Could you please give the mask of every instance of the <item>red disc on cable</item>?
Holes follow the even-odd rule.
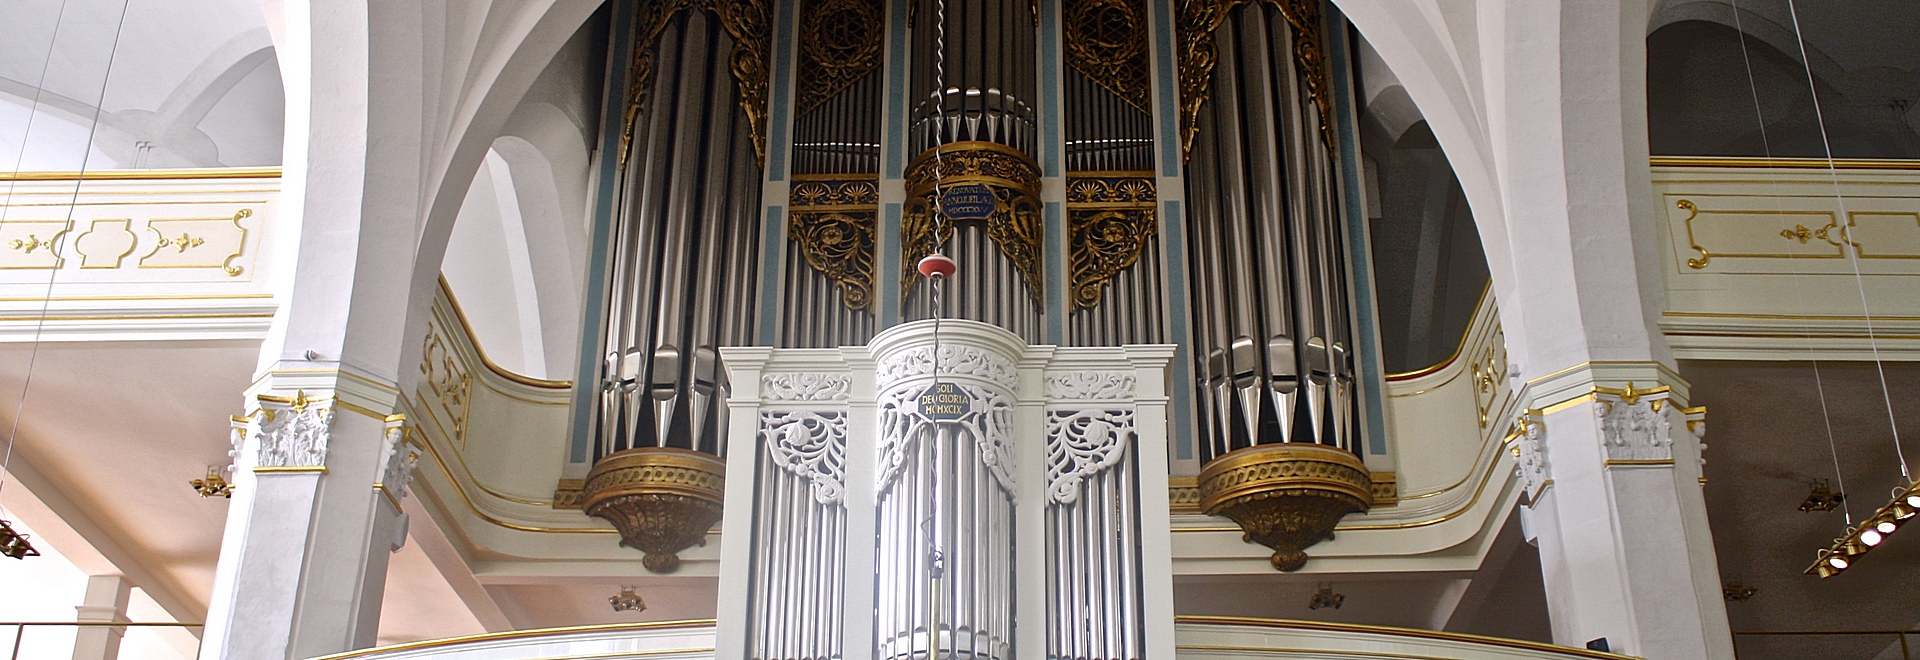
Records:
[[[952,276],[957,270],[957,265],[954,260],[942,254],[934,253],[925,257],[918,262],[918,270],[923,276],[936,279],[942,279]]]

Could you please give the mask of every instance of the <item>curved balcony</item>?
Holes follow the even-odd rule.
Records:
[[[1531,642],[1442,632],[1336,623],[1218,617],[1179,617],[1176,624],[1177,656],[1180,660],[1307,659],[1466,658],[1478,660],[1632,660],[1627,656]],[[411,643],[327,656],[314,660],[556,660],[570,658],[646,658],[650,660],[710,660],[714,658],[714,621],[708,620],[606,625],[507,632]]]

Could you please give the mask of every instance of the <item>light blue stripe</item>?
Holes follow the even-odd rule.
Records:
[[[1361,196],[1360,167],[1355,132],[1356,122],[1350,80],[1351,63],[1348,54],[1346,22],[1338,10],[1328,5],[1329,64],[1333,80],[1333,103],[1339,123],[1340,153],[1348,239],[1347,244],[1354,305],[1358,317],[1357,352],[1359,356],[1361,399],[1365,422],[1361,431],[1366,437],[1367,454],[1387,455],[1387,431],[1384,413],[1383,367],[1381,363],[1367,218]]]
[[[783,205],[771,205],[766,208],[762,234],[764,246],[761,265],[757,343],[763,346],[773,346],[777,341],[781,312],[780,287],[775,284],[785,280],[784,264],[787,240]]]
[[[1070,308],[1066,299],[1066,255],[1064,238],[1066,230],[1064,219],[1064,204],[1059,202],[1046,202],[1045,210],[1044,244],[1055,248],[1049,253],[1045,263],[1046,289],[1045,326],[1047,341],[1054,345],[1064,345],[1065,320]]]
[[[900,179],[903,175],[907,107],[904,95],[909,82],[908,76],[907,55],[910,48],[910,37],[907,18],[909,1],[890,1],[889,31],[892,48],[888,54],[887,70],[890,76],[886,91],[885,122],[888,148],[882,147],[888,154],[886,166],[880,176],[884,179]],[[887,327],[896,316],[886,315],[884,303],[880,326]]]
[[[901,267],[900,226],[902,214],[902,203],[888,203],[883,205],[878,234],[878,261],[875,275],[879,300],[878,329],[885,329],[900,322],[901,316],[901,298],[900,277]]]
[[[776,15],[775,36],[775,50],[771,75],[769,131],[766,146],[766,162],[768,181],[785,181],[788,175],[786,161],[791,144],[788,134],[788,117],[791,111],[791,91],[793,76],[793,36],[796,32],[794,14],[798,3],[781,3],[787,10]]]
[[[1161,135],[1161,177],[1181,177],[1182,154],[1180,143],[1180,131],[1174,43],[1175,36],[1171,26],[1176,25],[1171,12],[1171,0],[1154,0],[1155,21],[1158,26],[1155,47],[1155,73],[1161,90],[1158,115]]]
[[[588,273],[579,350],[580,360],[575,373],[568,461],[581,464],[589,461],[594,398],[598,391],[600,349],[605,340],[605,295],[616,191],[621,177],[619,166],[625,93],[607,93],[602,113],[599,175],[591,237]],[[631,42],[622,37],[631,32],[632,0],[616,0],[613,7],[612,37],[604,89],[617,91],[626,89],[626,67],[616,64],[632,61]]]
[[[1041,118],[1042,142],[1039,146],[1039,160],[1044,177],[1062,177],[1062,125],[1064,118],[1061,91],[1062,58],[1059,40],[1060,29],[1058,0],[1042,0],[1039,5],[1041,46],[1038,66],[1042,93],[1048,116]]]
[[[1171,397],[1174,410],[1173,426],[1175,453],[1178,460],[1194,459],[1194,444],[1192,400],[1195,389],[1189,332],[1190,324],[1184,227],[1181,201],[1171,200],[1163,203],[1162,233],[1165,243],[1166,274],[1168,309],[1172,338],[1176,346],[1173,368],[1174,390]]]

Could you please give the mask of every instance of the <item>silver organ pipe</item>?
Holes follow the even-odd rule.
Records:
[[[627,146],[612,256],[598,432],[594,445],[595,457],[640,447],[669,447],[721,454],[725,382],[716,347],[750,342],[758,231],[759,164],[750,137],[754,132],[734,84],[708,84],[708,80],[731,80],[728,62],[737,45],[713,13],[679,10],[662,22],[653,43],[643,45],[652,64],[635,101],[632,137]]]
[[[1353,331],[1346,291],[1345,240],[1339,213],[1330,130],[1322,127],[1324,79],[1315,79],[1294,59],[1303,26],[1318,30],[1319,14],[1291,15],[1271,2],[1249,2],[1236,7],[1212,34],[1216,55],[1207,100],[1197,115],[1188,171],[1189,233],[1196,372],[1202,382],[1196,408],[1207,412],[1201,423],[1203,461],[1252,445],[1288,442],[1327,443],[1353,452],[1356,404],[1351,355]]]

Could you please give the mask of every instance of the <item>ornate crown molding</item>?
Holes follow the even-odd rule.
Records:
[[[847,398],[850,385],[848,377],[842,374],[814,373],[769,373],[762,376],[761,400],[772,402],[843,401]]]
[[[1047,374],[1046,385],[1049,398],[1063,400],[1118,400],[1132,398],[1136,379],[1131,372],[1119,371],[1076,371]]]
[[[1624,390],[1595,389],[1593,410],[1599,423],[1608,465],[1671,464],[1673,457],[1668,401],[1664,390],[1656,393],[1636,390],[1630,381]]]
[[[1019,377],[1012,362],[996,354],[966,345],[940,346],[939,363],[941,374],[971,376],[987,380],[1008,389],[1014,388]],[[933,346],[921,346],[896,352],[882,359],[876,369],[879,387],[884,391],[907,378],[933,374]]]
[[[332,394],[311,398],[302,391],[291,397],[258,395],[261,408],[254,434],[257,443],[255,468],[309,468],[324,471],[334,411]]]

